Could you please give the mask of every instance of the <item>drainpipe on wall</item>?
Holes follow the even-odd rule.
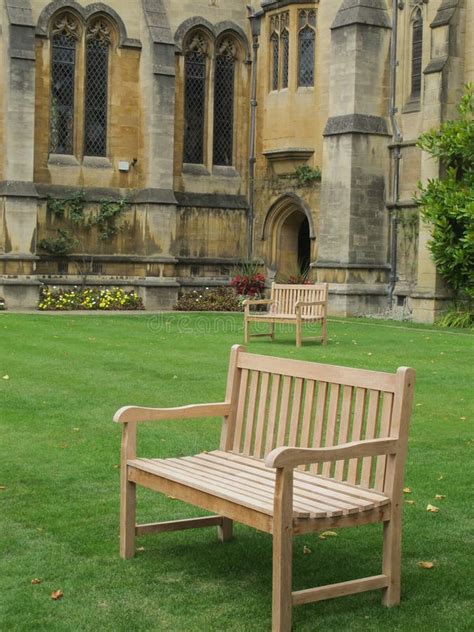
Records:
[[[254,193],[255,168],[256,158],[255,149],[256,127],[257,91],[257,67],[258,53],[262,11],[257,12],[249,5],[247,5],[248,17],[250,24],[252,36],[252,64],[251,87],[250,114],[249,149],[249,156],[248,201],[249,205],[248,210],[248,225],[247,229],[248,249],[248,260],[251,261],[253,257]]]
[[[397,53],[398,21],[398,16],[399,0],[393,0],[392,5],[392,33],[390,51],[390,105],[389,114],[391,123],[393,140],[391,149],[389,149],[393,163],[392,197],[390,226],[391,230],[390,261],[389,296],[389,307],[392,307],[394,291],[397,279],[397,239],[398,228],[397,211],[399,199],[400,181],[400,162],[401,158],[400,145],[402,141],[402,137],[396,116],[398,110],[396,104],[397,70],[398,66]]]

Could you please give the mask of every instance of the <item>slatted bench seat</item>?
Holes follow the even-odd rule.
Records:
[[[220,451],[199,454],[189,457],[158,459],[136,459],[128,461],[128,467],[190,486],[194,489],[209,494],[217,494],[224,499],[251,509],[255,509],[269,516],[273,516],[273,506],[276,470],[268,470],[261,459]],[[389,504],[389,497],[374,490],[366,490],[311,473],[297,470],[294,475],[293,496],[293,518],[329,518],[367,511]]]
[[[328,283],[314,284],[282,284],[272,283],[270,299],[245,299],[244,304],[244,340],[247,345],[250,337],[269,336],[274,340],[275,332],[275,323],[295,325],[296,331],[296,347],[302,347],[302,324],[321,323],[321,337],[306,337],[305,340],[319,340],[325,345],[327,341],[327,311]],[[269,332],[250,333],[250,322],[260,323],[264,322],[270,324]],[[264,312],[254,311],[252,307],[268,305],[268,311]]]
[[[234,520],[273,534],[273,630],[289,632],[292,606],[322,599],[374,589],[383,589],[383,603],[388,606],[398,603],[400,594],[400,550],[403,473],[414,380],[414,370],[400,367],[396,375],[251,354],[236,345],[231,353],[225,401],[164,409],[127,406],[117,411],[114,420],[123,424],[121,463],[121,529],[120,550],[122,558],[131,558],[135,552],[135,536],[140,535],[201,527],[217,526],[220,541],[231,538]],[[332,528],[355,526],[383,521],[384,537],[382,572],[378,575],[300,591],[292,591],[292,539],[294,535]],[[224,417],[219,449],[190,456],[158,458],[138,458],[136,452],[136,430],[138,422],[209,417]],[[136,525],[135,510],[137,484],[193,504],[214,513],[205,517]]]

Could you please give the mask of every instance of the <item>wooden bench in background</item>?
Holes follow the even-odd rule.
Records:
[[[387,607],[398,603],[400,596],[400,562],[403,473],[415,375],[413,369],[403,368],[392,374],[251,354],[235,345],[231,353],[225,401],[166,409],[129,406],[118,410],[113,420],[122,423],[120,550],[123,559],[135,555],[135,536],[145,534],[216,525],[222,542],[231,537],[233,519],[273,535],[273,630],[288,632],[291,628],[291,606],[374,589],[383,589],[383,602]],[[384,522],[382,573],[377,575],[305,590],[292,591],[292,535],[336,528],[357,526],[377,522]],[[214,451],[178,458],[139,458],[136,454],[136,422],[207,417],[223,417],[220,447]],[[201,518],[137,525],[135,515],[135,496],[137,484],[193,504],[215,513]]]
[[[272,283],[270,299],[264,299],[258,300],[250,299],[244,300],[244,339],[247,344],[250,337],[259,336],[269,336],[274,340],[275,323],[295,325],[296,329],[296,347],[302,347],[302,324],[321,322],[321,337],[306,338],[306,340],[321,340],[322,344],[327,344],[327,311],[328,287],[327,283],[317,284],[304,284],[300,285]],[[270,323],[270,329],[268,333],[258,333],[250,334],[249,322],[263,322]],[[269,308],[267,312],[251,311],[251,307],[268,304]]]

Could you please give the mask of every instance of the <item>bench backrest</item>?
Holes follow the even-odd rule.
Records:
[[[270,313],[287,314],[295,315],[296,311],[296,304],[298,301],[313,302],[322,302],[323,304],[312,306],[306,306],[302,308],[302,315],[307,316],[324,317],[326,312],[326,307],[328,291],[328,287],[326,283],[316,284],[304,284],[300,285],[290,284],[281,284],[273,283],[271,289],[271,299],[275,300],[275,304],[271,305]]]
[[[393,374],[286,359],[247,353],[243,347],[235,346],[232,350],[226,400],[233,402],[234,412],[224,426],[220,448],[250,456],[263,457],[276,447],[285,445],[303,447],[327,447],[358,440],[393,437],[401,440],[400,453],[393,457],[379,456],[312,465],[307,470],[343,481],[387,492],[391,491],[396,477],[400,478],[405,455],[415,371],[403,367]]]

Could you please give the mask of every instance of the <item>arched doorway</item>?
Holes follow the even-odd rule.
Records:
[[[311,213],[302,200],[295,195],[290,194],[279,199],[269,211],[264,223],[262,238],[266,241],[264,250],[267,266],[274,271],[278,276],[282,277],[294,275],[303,270],[307,270],[314,256],[315,239],[313,230]]]

